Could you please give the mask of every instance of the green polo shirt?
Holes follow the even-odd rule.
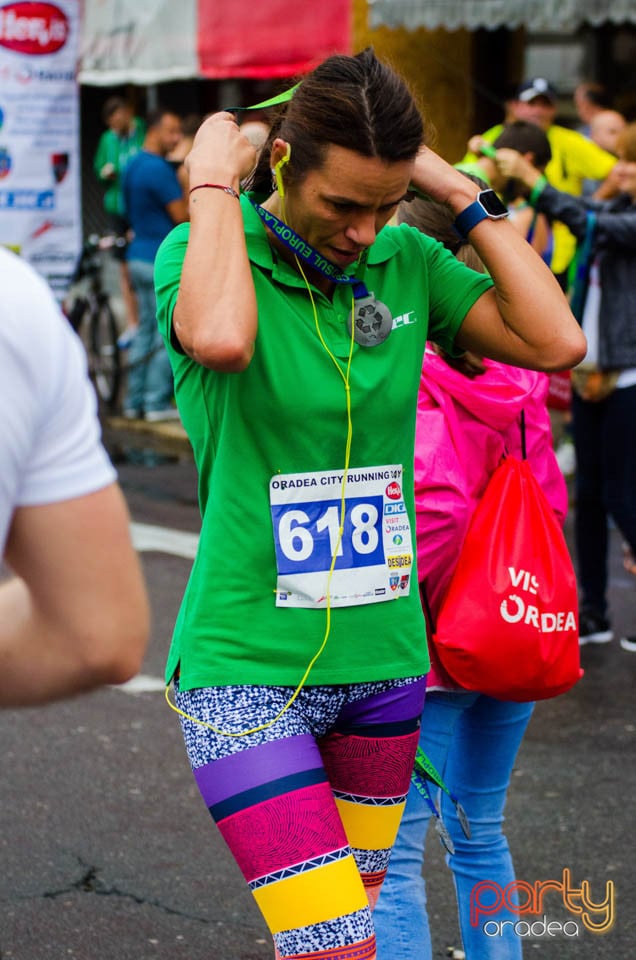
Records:
[[[101,169],[108,163],[113,164],[115,177],[106,181],[106,190],[104,196],[104,208],[108,213],[125,216],[126,212],[122,188],[123,174],[128,163],[142,148],[146,132],[146,122],[138,118],[134,118],[129,136],[121,137],[112,130],[108,129],[101,134],[94,160],[94,169],[98,179],[102,179]]]
[[[198,551],[176,623],[166,671],[168,680],[179,666],[181,689],[242,683],[293,686],[298,684],[327,633],[327,610],[276,606],[277,569],[269,480],[280,475],[343,470],[346,455],[347,415],[343,376],[350,345],[346,322],[351,305],[351,288],[338,285],[332,301],[312,287],[320,330],[339,370],[318,337],[312,303],[302,276],[274,253],[258,216],[245,195],[241,200],[247,244],[259,310],[259,324],[254,354],[247,369],[239,373],[213,372],[174,350],[170,343],[171,320],[189,234],[189,224],[178,225],[164,241],[155,260],[158,320],[172,362],[178,407],[193,448],[198,472],[202,524]],[[425,341],[430,336],[451,352],[457,330],[476,299],[491,285],[490,279],[467,269],[437,243],[409,226],[385,227],[370,250],[363,282],[391,311],[394,327],[386,342],[372,348],[354,345],[350,376],[352,432],[350,468],[357,471],[390,464],[403,464],[403,495],[415,545],[415,517],[413,497],[413,457],[416,405]],[[398,589],[394,599],[331,608],[328,639],[307,680],[309,684],[343,684],[419,675],[427,672],[429,663],[415,568],[409,593]]]

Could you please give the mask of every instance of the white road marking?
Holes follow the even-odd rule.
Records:
[[[131,533],[134,547],[139,551],[158,551],[193,560],[196,554],[199,536],[195,534],[170,528],[141,523],[131,523]]]
[[[165,691],[165,681],[161,678],[143,674],[139,674],[123,684],[113,686],[114,689],[130,694],[135,694],[147,692]]]
[[[198,542],[198,535],[176,529],[141,523],[131,523],[130,527],[133,544],[137,551],[155,551],[162,552],[188,559],[195,559]],[[130,694],[165,691],[165,683],[163,678],[143,674],[139,674],[124,684],[114,685],[113,689]]]

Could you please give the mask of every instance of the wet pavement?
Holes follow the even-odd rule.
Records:
[[[153,636],[137,690],[108,689],[71,701],[38,709],[0,712],[4,770],[0,781],[0,960],[271,960],[273,953],[263,922],[193,785],[176,718],[165,704],[160,683],[172,627],[191,564],[187,556],[154,547],[141,553],[153,605]],[[509,794],[506,826],[519,878],[534,888],[539,881],[553,881],[542,902],[545,926],[525,938],[524,956],[566,960],[631,960],[636,954],[635,880],[632,799],[636,794],[634,694],[636,655],[623,651],[615,641],[582,649],[585,676],[569,694],[537,705],[518,758]],[[199,529],[194,468],[187,448],[167,450],[119,436],[113,449],[134,522],[194,534]],[[454,892],[437,837],[431,834],[427,851],[430,907],[436,959],[447,957],[447,947],[458,943]],[[612,535],[611,600],[615,631],[636,632],[635,584],[622,569],[619,537]],[[577,908],[582,881],[588,881],[588,897],[599,904],[609,892],[612,927],[603,934],[590,932]],[[571,543],[571,517],[565,530]]]

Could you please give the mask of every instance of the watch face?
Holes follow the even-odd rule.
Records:
[[[484,190],[478,196],[478,200],[490,218],[504,217],[508,215],[508,211],[506,207],[498,197],[494,190]]]

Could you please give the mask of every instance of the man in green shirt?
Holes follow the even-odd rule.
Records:
[[[129,229],[122,189],[123,173],[128,162],[142,147],[146,131],[145,121],[134,115],[132,106],[120,96],[114,96],[107,99],[102,109],[102,118],[107,128],[100,137],[94,160],[94,170],[99,181],[107,186],[104,195],[104,207],[107,217],[108,229],[118,237],[126,237]],[[113,247],[113,253],[120,265],[120,286],[125,309],[127,329],[121,343],[127,346],[138,325],[137,303],[128,272],[124,247]]]

